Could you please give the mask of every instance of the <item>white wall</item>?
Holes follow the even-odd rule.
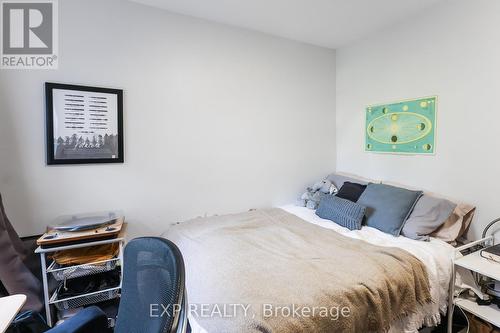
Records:
[[[434,8],[373,37],[337,51],[337,169],[375,178],[395,181],[440,193],[477,205],[478,209],[470,237],[478,237],[486,223],[500,215],[499,203],[500,173],[500,143],[499,132],[500,116],[498,100],[500,93],[500,45],[498,35],[500,28],[500,0],[453,0]],[[410,156],[384,155],[364,152],[364,125],[365,109],[367,105],[430,95],[439,95],[436,156]]]
[[[60,68],[56,71],[0,71],[0,191],[3,195],[9,217],[22,235],[39,234],[54,217],[69,213],[120,208],[125,210],[133,234],[157,234],[171,222],[206,214],[234,212],[293,201],[307,184],[335,169],[335,55],[334,51],[173,14],[133,3],[115,0],[60,0]],[[44,119],[44,98],[43,85],[45,81],[123,88],[125,120],[125,165],[45,166]]]

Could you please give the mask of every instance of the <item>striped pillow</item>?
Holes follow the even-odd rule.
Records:
[[[357,230],[361,229],[363,218],[365,213],[366,207],[354,202],[332,195],[323,197],[316,212],[319,217],[330,220],[350,230]]]

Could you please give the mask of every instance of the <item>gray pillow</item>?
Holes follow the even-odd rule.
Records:
[[[363,185],[367,185],[369,183],[368,182],[362,179],[348,176],[339,174],[337,173],[332,173],[326,178],[329,180],[340,190],[340,189],[346,181],[347,182],[355,183]]]
[[[384,184],[376,184],[370,183],[360,197],[357,203],[366,207],[366,222],[367,226],[373,227],[392,235],[399,236],[404,223],[410,214],[416,202],[422,194],[422,191],[413,191]]]
[[[456,204],[445,199],[438,198],[427,195],[423,195],[417,202],[412,212],[403,227],[401,234],[406,237],[417,240],[429,240],[429,235],[445,223],[445,222],[450,216],[456,207]]]
[[[338,224],[351,230],[357,230],[361,229],[363,219],[366,207],[345,199],[333,195],[329,195],[322,198],[316,213],[319,217],[330,220]]]

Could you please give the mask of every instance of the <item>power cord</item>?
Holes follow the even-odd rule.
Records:
[[[467,322],[467,332],[465,333],[469,333],[470,327],[470,323],[468,318],[464,311],[461,307],[457,305],[457,306],[460,310],[464,316]]]
[[[470,323],[468,318],[463,309],[458,305],[457,305],[453,302],[451,314],[452,312],[453,314],[455,307],[458,307],[462,313],[466,320],[467,324],[467,333],[469,333],[470,327]],[[467,289],[465,290],[460,291],[456,297],[459,298],[463,293],[467,291]]]
[[[498,218],[492,221],[487,225],[483,231],[482,236],[482,238],[485,238],[488,230],[495,224],[500,221],[500,218]]]

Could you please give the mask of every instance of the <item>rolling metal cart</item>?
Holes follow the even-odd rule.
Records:
[[[42,274],[44,299],[47,323],[51,328],[54,324],[52,306],[59,310],[66,310],[97,303],[119,297],[122,283],[123,271],[123,249],[125,241],[125,225],[119,234],[116,238],[96,241],[89,241],[76,244],[46,248],[38,247],[34,252],[40,255]],[[110,272],[118,268],[120,268],[120,281],[119,286],[71,297],[62,298],[58,296],[58,287],[53,292],[49,288],[49,279],[54,279],[60,284],[69,279],[101,273]],[[78,265],[60,267],[55,261],[48,258],[50,253],[66,250],[89,247],[107,244],[119,243],[119,253],[115,258]]]

